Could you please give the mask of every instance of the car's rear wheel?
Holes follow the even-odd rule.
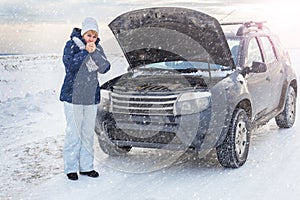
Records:
[[[296,113],[296,94],[294,88],[290,86],[288,89],[288,91],[286,96],[284,110],[277,116],[275,118],[276,123],[278,127],[283,128],[288,128],[292,127],[295,121]]]
[[[219,161],[222,166],[230,168],[237,168],[241,166],[246,162],[248,154],[250,141],[251,129],[250,122],[248,117],[246,113],[243,109],[236,109],[233,114],[229,129],[223,143],[216,148],[217,152],[217,156]]]

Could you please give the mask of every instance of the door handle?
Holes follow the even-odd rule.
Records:
[[[266,78],[267,81],[271,81],[270,77],[269,76],[267,77]]]

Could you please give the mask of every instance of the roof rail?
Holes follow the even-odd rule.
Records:
[[[241,36],[245,34],[245,33],[249,33],[251,31],[255,30],[259,30],[268,29],[265,25],[264,27],[264,23],[266,23],[266,21],[258,21],[260,22],[252,21],[249,21],[245,22],[233,22],[225,23],[221,23],[221,25],[241,25],[236,34],[237,36]]]
[[[264,26],[262,25],[268,21],[262,21],[258,22],[252,21],[248,21],[250,22],[245,22],[244,25],[245,26],[248,28],[251,27],[257,27],[259,29],[263,29]]]
[[[240,25],[241,23],[241,25],[245,23],[243,22],[230,22],[226,23],[220,23],[220,25]]]

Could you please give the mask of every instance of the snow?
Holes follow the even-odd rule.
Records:
[[[118,45],[106,25],[115,17],[132,9],[157,6],[182,6],[203,11],[225,21],[236,21],[254,19],[267,19],[272,30],[279,33],[285,46],[296,48],[288,50],[299,78],[300,54],[298,34],[299,26],[298,8],[299,2],[295,0],[281,1],[259,4],[266,1],[228,0],[203,1],[193,0],[182,2],[172,0],[144,2],[138,0],[120,1],[82,1],[62,1],[54,3],[50,1],[30,1],[26,3],[18,0],[0,2],[0,6],[3,16],[0,20],[0,53],[35,53],[30,55],[0,56],[0,200],[13,199],[35,200],[44,199],[110,199],[114,200],[123,199],[164,200],[168,199],[193,200],[201,199],[210,200],[238,200],[242,199],[261,200],[299,199],[300,191],[300,175],[298,171],[300,166],[299,107],[299,97],[296,124],[291,129],[279,129],[273,120],[263,127],[256,130],[252,136],[248,160],[245,165],[238,169],[225,169],[218,163],[214,150],[197,155],[179,152],[172,152],[159,150],[135,149],[126,156],[113,158],[109,157],[101,151],[95,137],[95,169],[100,172],[100,177],[95,179],[79,175],[79,181],[69,181],[63,173],[62,151],[64,138],[65,121],[62,102],[59,101],[59,94],[64,75],[64,70],[61,59],[62,44],[69,38],[71,27],[78,26],[87,13],[99,19],[102,43],[112,65],[112,71],[100,76],[101,83],[124,72],[127,65],[120,53]],[[59,54],[34,54],[38,52],[46,53],[55,52]]]
[[[298,171],[300,165],[299,108],[295,125],[289,129],[279,129],[273,119],[267,125],[256,130],[252,136],[249,158],[245,165],[238,169],[225,169],[217,162],[215,150],[199,155],[177,152],[179,153],[159,150],[136,149],[127,156],[114,158],[109,157],[99,149],[97,141],[95,139],[95,169],[100,172],[100,177],[95,179],[79,175],[79,181],[69,181],[63,173],[62,153],[65,123],[62,103],[58,100],[60,87],[63,80],[64,70],[60,55],[24,55],[20,56],[0,56],[0,138],[0,158],[0,199],[98,199],[139,199],[154,200],[177,199],[210,199],[231,200],[250,199],[254,200],[271,199],[275,200],[288,199],[298,199],[300,192],[300,175]],[[100,77],[101,83],[125,71],[126,63],[122,56],[109,54],[108,58],[112,63],[112,70],[104,76]],[[292,63],[299,77],[300,71],[299,49],[289,49]],[[298,109],[300,104],[298,99]]]

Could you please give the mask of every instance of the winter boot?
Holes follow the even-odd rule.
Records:
[[[93,170],[92,171],[84,172],[80,172],[81,175],[87,175],[87,176],[95,178],[99,176],[99,173],[97,171]]]
[[[73,180],[78,180],[78,176],[77,173],[68,173],[67,175],[68,179]]]

